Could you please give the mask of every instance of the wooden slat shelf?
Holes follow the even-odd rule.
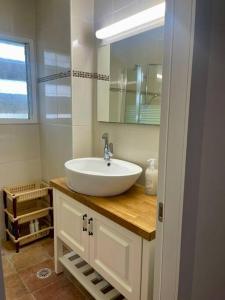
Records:
[[[119,297],[121,298],[119,299],[128,300],[124,297],[112,286],[102,277],[87,263],[80,257],[75,252],[71,251],[71,252],[59,258],[60,261],[65,268],[77,279],[96,300],[108,300],[117,299]],[[85,264],[80,265],[81,260]],[[107,290],[108,286],[111,288]]]

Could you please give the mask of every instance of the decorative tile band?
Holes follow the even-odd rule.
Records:
[[[91,79],[95,79],[99,80],[108,81],[110,80],[110,76],[108,75],[82,71],[73,70],[72,75],[73,73],[73,77]],[[42,77],[38,79],[38,83],[40,83],[55,80],[63,78],[71,77],[71,72],[69,69],[68,71],[50,75],[48,76]]]
[[[42,77],[38,79],[38,83],[40,83],[50,81],[59,79],[64,78],[71,77],[71,70],[69,70],[65,72],[56,73],[58,74],[53,74],[48,76]]]
[[[110,80],[110,76],[109,75],[101,74],[96,73],[88,72],[73,70],[73,77],[84,78],[91,79],[95,79],[99,80],[108,81]]]
[[[110,81],[110,76],[109,75],[101,74],[97,74],[97,79],[100,80],[106,81]]]

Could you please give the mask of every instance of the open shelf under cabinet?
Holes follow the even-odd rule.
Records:
[[[78,255],[72,251],[58,258],[65,268],[80,282],[93,297],[97,300],[128,300],[113,287],[102,277],[85,261]]]

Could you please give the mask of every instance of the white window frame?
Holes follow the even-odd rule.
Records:
[[[35,56],[34,43],[32,39],[23,38],[19,37],[4,35],[0,35],[0,40],[7,40],[12,42],[25,43],[29,44],[29,53],[30,63],[31,83],[31,90],[30,109],[30,118],[28,119],[0,119],[0,124],[29,124],[38,123],[38,119],[37,100],[37,85],[36,80],[37,76],[36,75],[36,61]]]

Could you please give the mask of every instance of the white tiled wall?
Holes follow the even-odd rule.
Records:
[[[46,124],[41,124],[40,129],[41,143],[41,147],[42,177],[47,180],[49,180],[56,177],[60,177],[64,176],[64,163],[68,160],[72,158],[72,126],[68,125]]]
[[[38,76],[41,77],[58,73],[69,69],[71,60],[70,57],[70,7],[70,0],[40,0],[36,1],[37,5],[37,25],[36,23],[38,53],[37,54],[38,72]]]
[[[94,72],[94,41],[93,18],[94,0],[71,0],[71,41],[72,65],[72,69],[77,71],[90,72]],[[73,128],[73,154],[74,158],[92,156],[93,152],[92,141],[93,136],[92,132],[93,88],[94,81],[92,79],[72,77],[72,100],[73,122],[72,120]]]
[[[64,162],[73,157],[92,156],[92,118],[93,80],[74,77],[70,78],[60,79],[39,83],[39,90],[40,112],[41,128],[40,132],[41,141],[42,175],[44,179],[49,180],[54,177],[60,176],[64,176]],[[64,1],[58,0],[48,0],[50,1],[39,0],[37,3],[37,27],[38,49],[38,76],[43,77],[67,70],[69,65],[72,70],[89,72],[93,72],[94,50],[93,44],[94,40],[93,29],[93,16],[94,0],[68,0]]]
[[[0,189],[5,185],[21,184],[39,180],[41,176],[40,147],[39,130],[39,124],[20,125],[0,125]],[[22,37],[31,39],[35,42],[35,0],[0,0],[0,35],[9,36]],[[2,201],[0,201],[0,236],[3,236],[3,226]]]
[[[115,157],[135,162],[145,167],[147,158],[158,157],[159,139],[159,126],[139,125],[110,124],[97,122],[97,101],[95,96],[94,103],[94,156],[103,156],[103,143],[101,137],[104,132],[108,132],[110,136],[110,140],[114,145],[114,151]],[[107,0],[109,1],[101,0],[95,0],[94,16],[95,30],[113,23],[152,6],[162,2],[161,0]],[[141,181],[143,184],[144,177],[142,175]]]
[[[64,162],[72,158],[72,112],[71,89],[71,78],[68,77],[44,82],[38,84],[38,88],[40,109],[40,129],[41,151],[42,178],[48,181],[55,177],[64,176]],[[37,57],[38,65],[38,78],[70,70],[71,66],[70,41],[70,0],[59,0],[39,0],[37,3],[37,31],[38,53]]]
[[[0,0],[0,34],[4,34],[12,36],[19,36],[21,37],[35,39],[35,0],[23,0],[19,1],[15,0]]]
[[[40,122],[43,123],[55,125],[71,125],[72,123],[71,107],[72,103],[71,98],[71,78],[62,78],[39,83],[38,86],[39,95],[40,113]]]
[[[40,151],[39,128],[37,125],[0,125],[0,189],[2,186],[9,185],[30,182],[35,181],[40,179],[41,170],[40,167]]]

